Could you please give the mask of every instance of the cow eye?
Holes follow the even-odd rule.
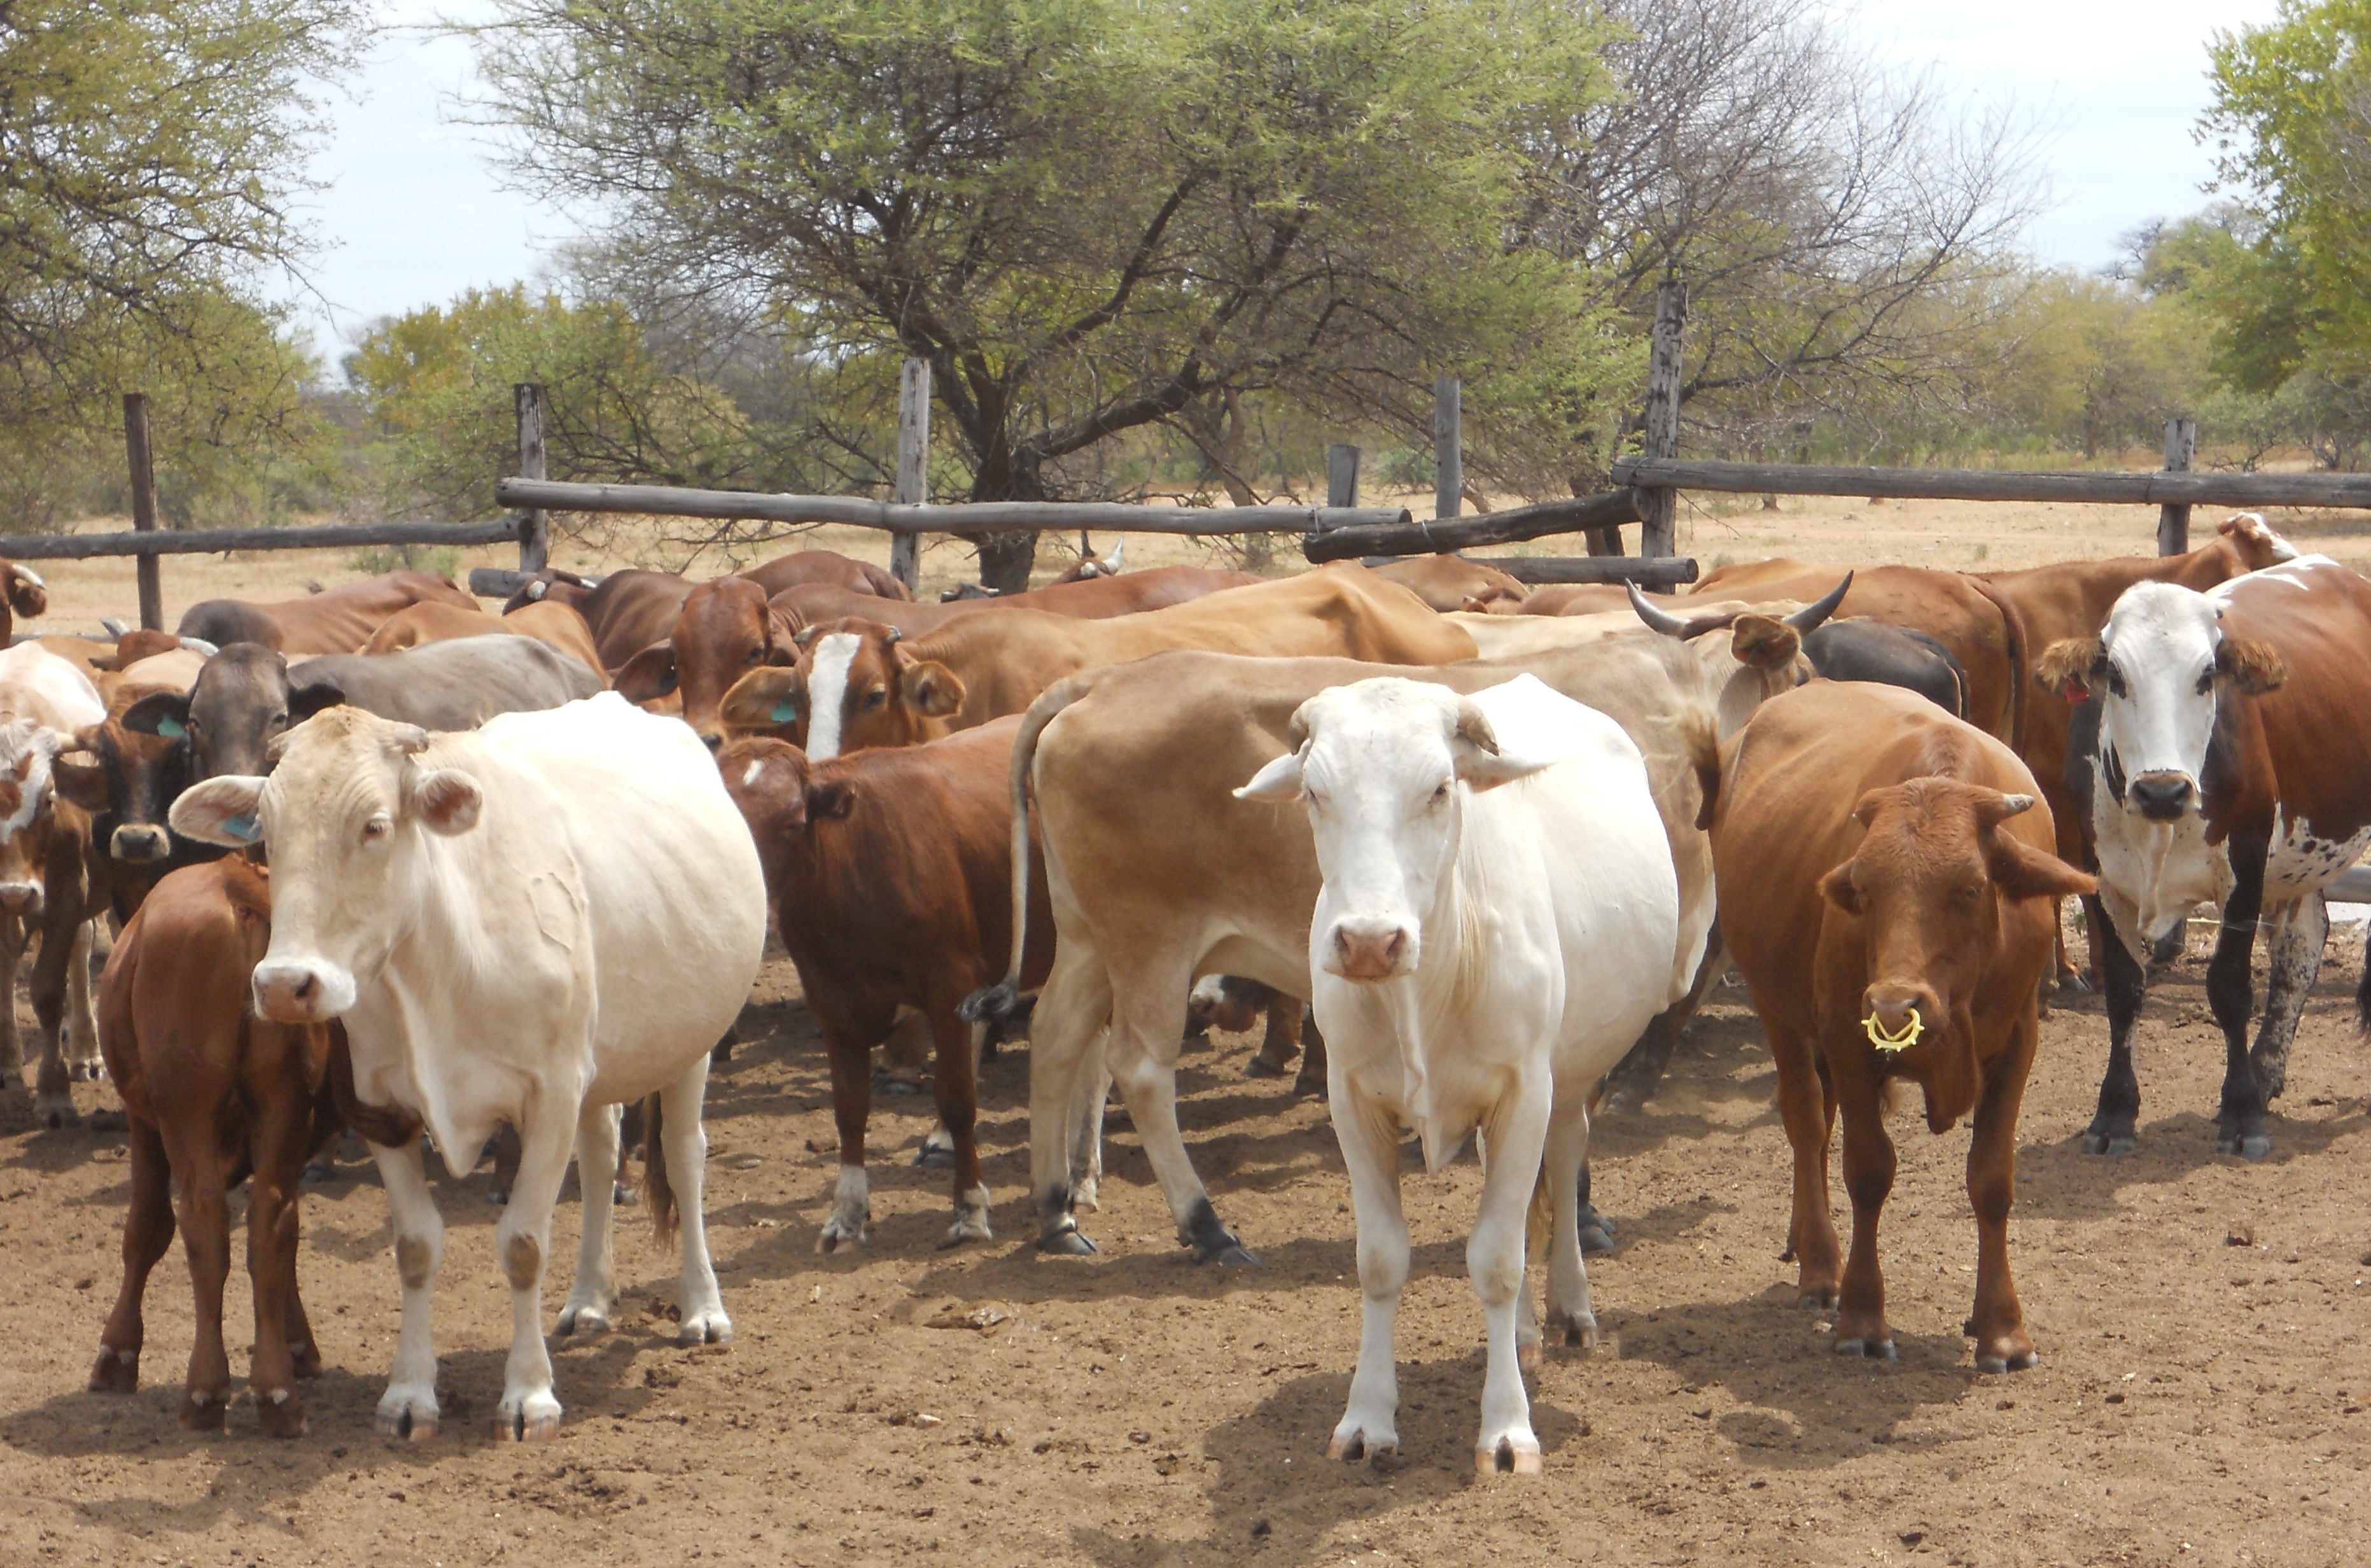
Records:
[[[364,823],[362,832],[364,842],[373,842],[382,838],[389,832],[391,824],[385,816],[375,816]]]
[[[2122,673],[2120,668],[2111,663],[2106,673],[2106,683],[2111,693],[2119,698],[2129,698],[2130,692]]]
[[[2210,665],[2200,674],[2195,689],[2198,695],[2205,695],[2213,691],[2215,676],[2215,669]]]
[[[272,718],[271,722],[273,726],[284,727],[288,721],[288,714],[283,710],[275,713]]]
[[[1958,902],[1963,905],[1973,905],[1981,894],[1981,888],[1973,884],[1967,884],[1955,889],[1953,895]]]
[[[862,710],[869,711],[878,709],[885,703],[886,698],[885,688],[876,687],[867,693],[862,704]]]
[[[764,658],[766,651],[763,647],[754,647],[746,654],[745,663],[753,665],[758,663]]]
[[[1441,805],[1449,800],[1452,790],[1451,781],[1443,780],[1433,791],[1430,798],[1430,803],[1435,806]]]

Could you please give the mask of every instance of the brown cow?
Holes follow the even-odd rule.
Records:
[[[629,569],[592,581],[558,569],[547,569],[528,580],[502,607],[505,617],[530,604],[549,601],[576,610],[587,624],[600,655],[596,668],[612,679],[633,654],[669,634],[684,601],[696,584],[675,573]]]
[[[2012,605],[1985,580],[1962,573],[1900,566],[1859,568],[1837,613],[1921,631],[1937,640],[1966,674],[1968,721],[2018,748],[2022,745],[2028,709],[2027,674],[2030,641]],[[1779,559],[1716,569],[1697,583],[1692,598],[1812,599],[1832,585],[1842,569]],[[1688,600],[1681,599],[1673,606],[1684,614]]]
[[[816,1245],[825,1253],[863,1242],[870,1218],[864,1144],[871,1101],[870,1049],[888,1035],[900,1007],[916,1008],[928,1019],[937,1046],[934,1089],[942,1124],[953,1136],[954,1221],[941,1245],[989,1239],[989,1205],[976,1144],[977,1095],[971,1032],[955,1012],[966,993],[1002,974],[1012,949],[1011,865],[1012,825],[1006,780],[1017,718],[927,744],[811,763],[797,748],[769,738],[733,743],[718,757],[723,780],[755,834],[779,929],[829,1048],[841,1162],[833,1209]],[[1052,962],[1053,935],[1041,860],[1033,855],[1029,894],[1034,919],[1021,966],[1024,986],[1039,983]]]
[[[731,736],[769,734],[800,746],[815,761],[874,747],[914,745],[949,734],[966,689],[944,664],[919,659],[898,628],[852,618],[811,625],[793,639],[797,663],[791,667],[759,666],[738,678],[716,710],[723,729]],[[816,726],[808,693],[815,686],[844,692],[844,700],[825,705],[824,723]]]
[[[726,736],[718,708],[728,688],[756,667],[793,663],[797,656],[791,622],[770,608],[764,590],[746,578],[723,578],[698,585],[686,596],[668,637],[642,650],[616,671],[615,687],[631,702],[645,703],[679,693],[682,717],[711,749],[721,746]],[[877,605],[890,602],[873,596],[867,602]]]
[[[817,583],[837,586],[853,593],[910,603],[912,596],[906,585],[886,569],[827,549],[812,548],[782,555],[740,573],[740,577],[758,584],[769,598],[797,585]]]
[[[14,620],[16,617],[36,618],[46,613],[49,604],[48,591],[42,579],[30,569],[13,561],[0,559],[0,649],[7,646],[15,640]]]
[[[517,635],[543,641],[600,674],[602,669],[598,649],[581,613],[564,604],[545,601],[527,604],[507,614],[495,617],[476,606],[466,609],[439,602],[417,605],[398,613],[377,629],[361,651],[373,654],[395,652],[429,642],[494,634]]]
[[[1543,585],[1531,590],[1515,607],[1515,613],[1537,616],[1590,615],[1621,610],[1627,607],[1627,586],[1621,583],[1562,583]],[[1487,606],[1496,614],[1499,606]],[[1841,575],[1842,568],[1830,576]]]
[[[197,638],[219,647],[240,641],[259,643],[288,655],[358,652],[384,620],[413,604],[434,601],[474,609],[476,601],[444,574],[422,571],[399,571],[362,582],[343,584],[298,600],[261,603],[221,598],[194,605],[180,617],[178,635]]]
[[[1894,1359],[1877,1248],[1879,1212],[1892,1186],[1896,1158],[1883,1122],[1888,1080],[1918,1084],[1933,1133],[1974,1115],[1966,1181],[1979,1235],[1974,1310],[1967,1325],[1980,1371],[2028,1368],[2036,1359],[2011,1278],[2007,1250],[2018,1111],[2038,1038],[2039,986],[2050,964],[2059,899],[2091,890],[2091,879],[2057,860],[2047,807],[2037,808],[2032,776],[2007,746],[1911,694],[1883,686],[1817,682],[1766,703],[1726,746],[1711,831],[1723,937],[1750,989],[1777,1065],[1779,1106],[1794,1154],[1794,1196],[1788,1244],[1808,1304],[1838,1306],[1833,1347],[1840,1354]],[[1844,1117],[1844,1172],[1856,1219],[1851,1256],[1841,1273],[1827,1183],[1827,1145],[1838,1109]]]
[[[1376,574],[1409,589],[1436,611],[1486,610],[1496,603],[1521,603],[1530,592],[1528,586],[1495,566],[1448,553],[1400,559],[1371,569]]]
[[[262,1433],[286,1438],[305,1432],[307,1419],[295,1382],[318,1374],[322,1361],[297,1289],[299,1188],[305,1161],[340,1127],[329,1086],[330,1025],[279,1025],[254,1017],[247,982],[269,940],[270,898],[265,871],[242,857],[178,870],[160,882],[119,938],[99,984],[99,1042],[130,1123],[130,1205],[123,1228],[123,1281],[88,1382],[92,1391],[130,1393],[136,1389],[145,1334],[144,1297],[149,1274],[169,1247],[179,1217],[195,1301],[195,1333],[179,1424],[189,1430],[225,1429],[231,1378],[221,1321],[231,1238],[225,1194],[253,1174],[246,1223],[255,1322],[249,1381]]]

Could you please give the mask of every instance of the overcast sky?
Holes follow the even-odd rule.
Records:
[[[2030,233],[2031,250],[2044,260],[2094,269],[2114,259],[2117,237],[2150,218],[2177,215],[2198,207],[2212,166],[2190,131],[2205,102],[2204,48],[2213,30],[2271,19],[2275,0],[1991,0],[1972,6],[1932,0],[1858,0],[1843,23],[1906,67],[1935,66],[1946,91],[1960,101],[2015,105],[2048,130],[2041,158],[2054,203]],[[439,16],[469,19],[491,10],[485,0],[389,0],[382,13],[400,26],[384,38],[354,89],[359,101],[336,103],[337,134],[318,167],[326,186],[311,214],[329,247],[311,274],[320,298],[306,302],[317,351],[333,356],[375,317],[451,297],[465,289],[535,276],[549,245],[570,232],[564,216],[503,191],[481,133],[454,122],[453,97],[472,86],[472,53],[466,41],[422,29]]]

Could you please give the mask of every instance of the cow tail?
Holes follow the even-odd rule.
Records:
[[[678,1201],[669,1175],[663,1139],[663,1095],[654,1092],[646,1098],[643,1106],[644,1195],[656,1242],[663,1248],[673,1244],[677,1238],[679,1219]]]
[[[355,1088],[348,1039],[342,1022],[331,1021],[328,1073],[332,1101],[341,1121],[370,1144],[389,1148],[405,1147],[420,1136],[424,1124],[418,1114],[399,1105],[375,1105],[361,1101]]]
[[[1012,820],[1011,861],[1012,893],[1011,950],[1006,974],[997,986],[972,992],[958,1005],[958,1016],[969,1022],[1004,1022],[1019,1009],[1022,974],[1026,945],[1031,857],[1027,808],[1029,780],[1037,743],[1047,724],[1092,688],[1091,674],[1081,672],[1055,684],[1033,702],[1016,733],[1008,775]]]
[[[1546,1256],[1553,1239],[1553,1201],[1548,1182],[1546,1163],[1544,1159],[1526,1213],[1525,1236],[1527,1254],[1535,1258]]]
[[[2012,750],[2022,757],[2027,743],[2030,666],[2027,634],[2021,615],[2011,601],[1985,579],[1969,574],[1965,580],[1997,608],[2003,618],[2010,679],[2010,733],[2007,739]]]
[[[1709,831],[1718,804],[1721,777],[1718,731],[1716,717],[1709,709],[1697,709],[1682,716],[1691,765],[1700,787],[1701,800],[1694,825],[1699,831]]]
[[[2355,997],[2359,1027],[2364,1034],[2371,1037],[2371,948],[2367,948],[2364,974],[2359,983]]]

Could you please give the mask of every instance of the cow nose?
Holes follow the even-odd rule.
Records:
[[[2191,780],[2184,773],[2155,772],[2134,776],[2130,786],[2132,801],[2145,816],[2153,820],[2171,820],[2181,815],[2189,803],[2194,789]]]
[[[111,856],[118,860],[137,864],[151,863],[167,858],[169,851],[168,838],[164,829],[153,824],[126,824],[116,829],[110,837],[110,848]]]
[[[1379,981],[1413,972],[1417,944],[1414,934],[1402,923],[1390,919],[1347,917],[1336,922],[1333,933],[1331,961],[1327,967],[1334,973],[1347,979]]]
[[[42,893],[40,885],[25,882],[0,883],[0,909],[10,915],[23,917],[39,916],[42,906]]]
[[[1941,1009],[1933,993],[1922,986],[1881,983],[1868,986],[1864,992],[1864,1019],[1872,1024],[1872,1039],[1881,1034],[1888,1043],[1910,1043],[1913,1032],[1922,1033],[1938,1025]]]

